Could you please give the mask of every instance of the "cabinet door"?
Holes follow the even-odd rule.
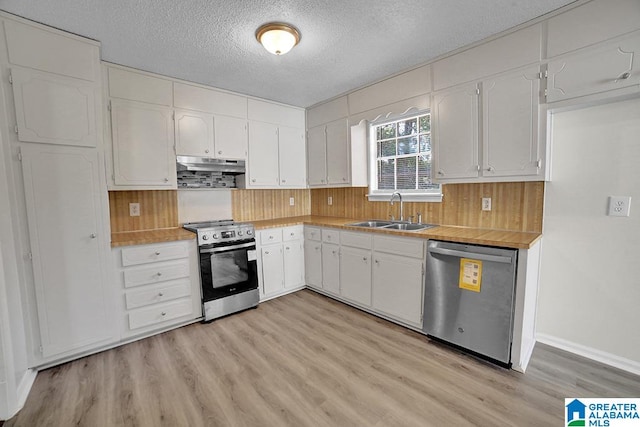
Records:
[[[477,177],[479,176],[478,147],[479,132],[478,113],[478,96],[479,92],[478,85],[474,83],[439,93],[434,98],[434,122],[433,129],[435,170],[437,171],[435,177],[440,180]]]
[[[629,37],[594,48],[588,48],[579,53],[551,61],[548,63],[547,103],[636,85],[640,84],[640,72],[637,58],[640,53],[640,36]]]
[[[310,186],[327,185],[326,131],[326,126],[318,126],[308,130],[308,150],[307,148],[308,181]]]
[[[371,270],[371,251],[362,249],[347,247],[341,247],[340,271],[340,295],[347,299],[362,305],[371,306],[372,279]]]
[[[146,186],[170,188],[176,188],[176,162],[174,148],[173,122],[171,109],[142,103],[118,100],[111,100],[111,107],[114,180],[115,184],[131,188],[138,186]]]
[[[340,249],[338,245],[324,243],[322,246],[322,286],[324,290],[338,295],[340,291]]]
[[[283,244],[284,262],[284,287],[287,289],[298,287],[304,285],[304,262],[303,245],[301,241],[288,241]]]
[[[251,121],[249,124],[249,149],[248,164],[249,186],[262,186],[277,187],[279,182],[278,163],[278,129],[276,125],[266,123]]]
[[[18,68],[12,68],[11,73],[18,131],[18,140],[26,142],[33,142],[77,146],[95,147],[97,143],[96,116],[96,100],[94,84],[86,81],[33,70]]]
[[[28,144],[21,148],[28,224],[32,257],[38,318],[43,356],[48,357],[76,350],[94,347],[116,339],[113,303],[114,298],[106,279],[106,257],[110,238],[105,232],[103,213],[106,208],[106,189],[100,183],[100,168],[97,151],[84,148],[34,145]]]
[[[539,167],[538,118],[540,87],[539,68],[535,66],[525,70],[503,76],[483,82],[483,176],[487,177],[496,176],[526,176],[537,175],[541,169]]]
[[[348,122],[345,118],[327,124],[326,131],[327,180],[328,184],[349,184],[349,150],[348,137],[349,131]]]
[[[320,242],[307,240],[304,243],[304,261],[305,281],[307,285],[317,288],[322,288],[322,245]]]
[[[281,187],[306,187],[306,155],[304,135],[304,131],[302,129],[279,126],[279,174]]]
[[[281,245],[273,245],[261,248],[263,287],[264,295],[271,295],[282,291],[284,287],[283,254]]]
[[[227,159],[247,159],[248,143],[247,120],[233,117],[221,116],[215,115],[215,122],[215,157]]]
[[[189,111],[181,111],[177,110],[175,113],[175,131],[176,151],[177,155],[205,157],[212,157],[214,136],[213,126],[214,124],[213,115]]]
[[[423,272],[423,261],[419,259],[412,259],[401,256],[377,252],[374,252],[372,304],[373,308],[387,315],[415,326],[420,327],[422,322]]]

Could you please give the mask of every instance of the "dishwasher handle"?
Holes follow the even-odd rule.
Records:
[[[432,253],[463,258],[468,258],[492,262],[503,263],[510,264],[512,261],[512,257],[506,256],[493,255],[470,252],[457,250],[433,247],[428,249],[429,252]]]

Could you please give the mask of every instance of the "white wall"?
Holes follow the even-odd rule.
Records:
[[[537,331],[539,340],[632,371],[640,373],[640,248],[640,99],[625,101],[554,114],[552,120],[552,180],[546,184],[542,258]],[[630,217],[612,217],[606,215],[608,199],[611,195],[632,197]]]

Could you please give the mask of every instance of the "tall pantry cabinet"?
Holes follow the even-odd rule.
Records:
[[[22,252],[18,258],[22,278],[21,295],[27,323],[30,367],[41,366],[58,359],[85,352],[118,341],[117,330],[112,303],[115,299],[109,286],[108,254],[110,244],[107,191],[102,150],[101,91],[101,72],[99,57],[99,43],[46,27],[2,13],[0,19],[4,31],[0,34],[0,72],[9,78],[3,82],[4,101],[0,107],[0,120],[4,122],[2,129],[16,129],[3,135],[5,155],[5,167],[15,202],[11,207],[18,226],[14,233],[16,246]]]

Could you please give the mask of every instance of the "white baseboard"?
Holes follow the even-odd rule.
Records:
[[[536,334],[537,341],[575,354],[631,373],[636,375],[640,375],[640,362],[638,362],[596,349],[545,334]]]
[[[11,399],[11,406],[6,408],[7,413],[0,414],[0,419],[5,419],[7,420],[15,416],[24,405],[37,375],[37,370],[33,369],[28,369],[24,374],[17,387],[15,398],[15,400]],[[10,399],[4,399],[7,401]],[[13,406],[14,402],[16,406]]]

